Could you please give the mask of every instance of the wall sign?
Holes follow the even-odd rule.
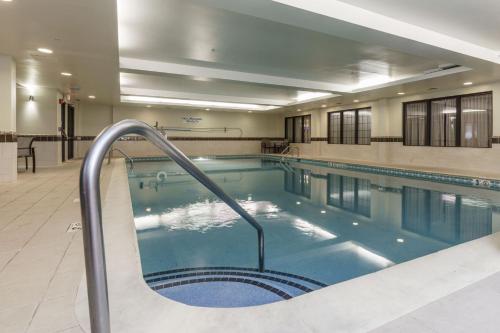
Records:
[[[184,123],[195,124],[199,124],[197,123],[201,122],[202,118],[200,117],[182,117]]]

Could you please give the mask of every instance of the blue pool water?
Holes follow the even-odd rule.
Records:
[[[156,161],[136,162],[134,170],[129,171],[129,180],[143,272],[147,283],[160,294],[183,303],[200,306],[231,307],[263,304],[291,298],[333,284],[367,274],[496,232],[500,225],[500,192],[496,191],[385,176],[316,166],[294,162],[283,164],[278,161],[258,158],[236,159],[194,159],[195,163],[262,224],[265,234],[265,272],[258,272],[257,232],[228,207],[171,161]]]

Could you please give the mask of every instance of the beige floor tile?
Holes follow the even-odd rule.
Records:
[[[74,312],[74,297],[61,297],[42,302],[39,306],[27,331],[27,333],[46,333],[59,332],[79,325]]]

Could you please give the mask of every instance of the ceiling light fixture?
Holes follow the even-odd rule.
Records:
[[[248,111],[248,113],[252,113],[254,111]]]
[[[61,72],[62,77],[63,76],[67,76],[68,77],[72,76],[72,74],[68,72]]]
[[[212,110],[209,108],[204,109],[207,111],[208,111]]]
[[[96,96],[92,95],[89,95],[88,98],[91,99],[96,99]]]
[[[326,214],[326,210],[321,210],[321,214]]]
[[[331,93],[319,92],[302,91],[298,91],[297,93],[297,97],[294,99],[298,102],[302,102],[311,100],[319,98],[326,97],[332,95]]]
[[[52,54],[54,52],[50,49],[46,48],[38,48],[37,50],[42,53],[48,54]]]
[[[296,110],[299,112],[302,110],[300,108]]]
[[[397,238],[396,241],[399,243],[404,243],[405,240],[401,238]]]
[[[254,104],[223,102],[213,101],[197,100],[179,99],[160,97],[141,96],[131,95],[121,95],[121,102],[140,103],[146,103],[183,106],[202,107],[220,108],[227,109],[235,109],[259,111],[266,111],[278,108],[277,106]]]
[[[403,92],[399,92],[396,94],[401,95],[405,95],[405,93]]]
[[[149,105],[146,105],[146,108],[151,108],[153,106]]]
[[[473,82],[464,82],[463,85],[468,86],[473,84]]]
[[[324,104],[320,106],[323,108],[326,108],[328,106]]]
[[[360,101],[356,99],[352,101],[355,103],[358,103]]]

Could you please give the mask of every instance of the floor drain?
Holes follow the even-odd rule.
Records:
[[[67,231],[68,233],[73,232],[75,232],[82,229],[82,224],[79,222],[74,222],[76,223],[71,223],[68,228]]]

